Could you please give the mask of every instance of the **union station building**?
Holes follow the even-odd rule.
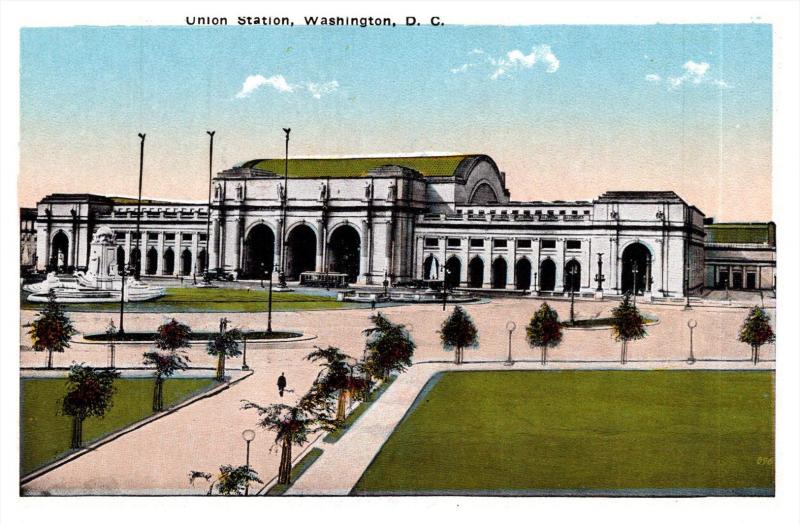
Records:
[[[332,159],[289,159],[286,178],[284,159],[255,159],[223,171],[214,176],[210,217],[207,203],[142,200],[140,223],[141,239],[136,239],[137,199],[81,194],[50,194],[38,202],[35,212],[24,209],[27,263],[39,270],[86,267],[93,231],[107,225],[115,234],[118,261],[128,261],[141,248],[143,274],[155,277],[200,275],[208,269],[225,271],[241,279],[260,279],[273,268],[283,270],[288,280],[300,280],[302,275],[343,274],[349,282],[368,285],[419,280],[443,281],[452,287],[524,290],[545,295],[565,292],[619,294],[630,291],[655,297],[681,297],[702,292],[704,288],[775,289],[775,224],[718,224],[672,191],[609,191],[590,201],[513,201],[504,174],[489,155],[465,155]]]

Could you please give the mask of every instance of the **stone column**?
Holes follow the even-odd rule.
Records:
[[[323,272],[324,254],[327,244],[325,237],[325,233],[322,219],[318,219],[316,222],[317,228],[317,244],[315,264],[315,271],[319,273]]]
[[[242,228],[241,217],[236,217],[234,223],[234,238],[233,240],[234,252],[233,256],[234,266],[233,270],[238,272],[241,268],[241,244]]]
[[[156,275],[163,275],[163,266],[164,244],[164,231],[158,233],[157,256],[157,264]]]
[[[69,243],[67,251],[67,258],[66,263],[68,267],[74,265],[74,258],[73,254],[75,249],[75,240],[76,236],[73,228],[68,230],[68,239]]]
[[[554,292],[559,293],[564,293],[564,266],[566,262],[565,251],[565,242],[563,238],[558,238],[556,241],[556,255],[554,261],[556,265],[556,279]]]
[[[199,234],[196,232],[192,234],[192,245],[191,249],[192,255],[191,271],[189,272],[193,275],[196,274],[197,266],[197,261],[199,250]]]
[[[416,269],[415,274],[417,279],[420,280],[424,279],[424,256],[423,252],[424,248],[424,240],[422,236],[418,236],[416,240],[416,251],[415,256],[416,264]]]
[[[393,241],[392,234],[393,230],[392,226],[391,219],[385,224],[386,232],[385,236],[386,240],[385,255],[386,261],[386,265],[385,265],[387,273],[390,274],[394,272],[391,266],[392,262],[392,255]]]
[[[181,273],[183,262],[181,245],[182,237],[182,232],[175,232],[174,249],[174,254],[173,275],[178,277]]]
[[[366,284],[370,279],[368,274],[369,272],[368,256],[369,252],[368,239],[368,232],[369,228],[368,221],[364,218],[361,225],[360,265],[359,268],[359,278],[363,280]]]
[[[509,258],[507,270],[506,281],[506,289],[514,289],[516,282],[516,239],[512,237],[509,241],[511,245],[507,247],[509,254]]]
[[[283,247],[283,219],[279,218],[276,223],[277,223],[277,227],[275,233],[276,242],[275,243],[276,248],[274,254],[274,266],[276,272],[280,272],[283,266],[282,267],[283,259],[282,261]]]
[[[533,258],[531,262],[531,289],[534,294],[538,292],[539,286],[540,256],[540,238],[536,238],[532,239],[532,256]]]
[[[212,222],[210,230],[210,237],[208,240],[207,250],[209,254],[209,266],[206,270],[210,271],[217,268],[219,264],[218,235],[219,223],[218,219],[214,218]]]

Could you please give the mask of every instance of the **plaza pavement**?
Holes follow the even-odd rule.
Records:
[[[207,488],[203,481],[193,487],[188,484],[189,470],[214,471],[222,464],[243,465],[246,452],[241,430],[257,427],[256,412],[240,410],[242,398],[264,404],[296,401],[315,379],[320,368],[303,358],[317,345],[335,345],[354,357],[361,356],[364,346],[363,329],[369,326],[370,309],[272,313],[274,329],[293,329],[319,336],[313,340],[264,344],[249,343],[247,358],[254,374],[217,395],[204,399],[133,431],[27,483],[24,487],[29,494],[203,494]],[[398,379],[336,445],[325,445],[325,452],[291,489],[288,494],[347,494],[426,382],[437,371],[457,368],[449,363],[453,355],[442,350],[436,331],[453,306],[442,312],[440,303],[386,308],[381,311],[393,321],[408,324],[417,346],[416,365]],[[648,327],[649,337],[630,344],[628,369],[672,368],[695,369],[705,368],[752,369],[749,347],[735,340],[747,308],[699,307],[687,311],[675,306],[639,304],[641,311],[658,316],[659,324]],[[541,299],[495,299],[488,303],[466,305],[479,330],[480,349],[465,351],[465,369],[539,369],[538,354],[524,343],[524,328]],[[619,369],[619,344],[614,341],[609,330],[566,330],[561,346],[550,351],[548,368]],[[196,330],[216,330],[221,316],[229,317],[233,326],[249,329],[264,328],[266,313],[213,313],[169,314],[147,313],[125,316],[126,329],[154,331],[158,324],[173,317],[190,325]],[[259,430],[251,448],[251,465],[267,483],[276,474],[280,457],[272,434]],[[76,361],[103,367],[108,359],[105,346],[74,343],[64,354],[54,354],[54,366],[65,367]],[[108,320],[117,316],[109,313],[70,313],[80,332],[104,332]],[[118,344],[115,359],[119,367],[139,367],[146,345]],[[618,302],[576,301],[576,318],[605,317]],[[526,361],[509,368],[501,366],[508,352],[508,334],[504,327],[509,319],[518,325],[512,336],[513,359]],[[213,367],[215,361],[197,344],[189,350],[192,366]],[[685,323],[695,318],[694,347],[698,364],[687,366],[689,331]],[[42,366],[46,354],[20,351],[21,367]],[[774,368],[774,345],[762,347],[760,368]],[[290,392],[281,400],[274,384],[282,370],[288,378]],[[551,301],[561,318],[568,318],[569,302]],[[34,318],[35,311],[22,311],[22,326]],[[25,327],[21,328],[23,346],[29,344]],[[231,369],[241,365],[240,357],[229,362]],[[303,449],[295,449],[294,456],[299,457]]]

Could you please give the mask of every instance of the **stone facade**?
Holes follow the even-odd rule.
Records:
[[[210,270],[220,269],[242,278],[261,278],[272,270],[283,271],[291,281],[304,272],[347,274],[350,281],[365,284],[417,280],[446,280],[450,286],[527,290],[547,295],[567,292],[619,294],[629,291],[660,297],[680,297],[700,291],[709,282],[703,213],[672,192],[608,192],[592,201],[512,202],[504,175],[487,155],[453,155],[449,156],[342,159],[289,159],[287,167],[282,159],[253,160],[218,173],[214,179],[210,221],[206,204],[146,201],[142,202],[142,273],[154,275],[190,275],[203,273],[208,255]],[[136,244],[136,200],[108,197],[56,194],[44,198],[37,206],[38,269],[55,266],[85,266],[92,232],[102,224],[114,230],[119,256],[129,257]]]

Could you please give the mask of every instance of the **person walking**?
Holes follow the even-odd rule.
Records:
[[[280,396],[283,397],[284,391],[286,387],[287,383],[287,381],[285,377],[283,371],[278,379],[277,384]]]

